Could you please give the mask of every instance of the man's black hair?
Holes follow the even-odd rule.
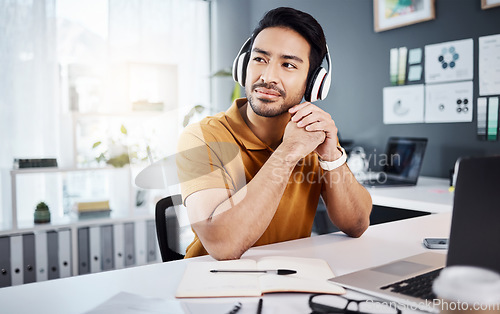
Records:
[[[294,30],[307,40],[310,46],[310,52],[309,59],[310,65],[307,80],[308,82],[314,70],[320,66],[327,52],[325,35],[321,26],[310,14],[288,7],[280,7],[267,12],[254,30],[252,36],[251,48],[258,34],[263,30],[270,27],[282,27]]]

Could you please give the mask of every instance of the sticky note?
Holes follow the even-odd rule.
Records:
[[[420,48],[414,48],[409,51],[408,62],[410,65],[415,64],[421,63],[422,57],[422,49]]]
[[[408,81],[417,81],[421,80],[422,74],[422,66],[420,65],[413,65],[409,67],[408,77]]]

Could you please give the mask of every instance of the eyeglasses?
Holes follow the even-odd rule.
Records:
[[[310,296],[309,301],[309,306],[312,310],[311,314],[334,314],[338,313],[365,314],[401,314],[401,310],[397,308],[394,303],[384,302],[380,302],[372,300],[357,300],[349,299],[339,295],[321,294],[315,294]]]

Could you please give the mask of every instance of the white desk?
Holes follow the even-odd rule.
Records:
[[[452,212],[453,197],[454,193],[449,191],[449,180],[440,178],[420,177],[416,186],[410,187],[379,187],[367,188],[372,197],[373,204],[376,205],[434,213]]]
[[[11,313],[82,313],[93,308],[119,292],[124,291],[140,295],[172,299],[187,263],[212,259],[206,256],[191,259],[159,264],[155,264],[100,273],[4,288],[0,289],[0,312],[4,314]],[[256,258],[273,255],[312,257],[325,259],[337,275],[341,275],[426,251],[422,244],[423,237],[448,237],[451,220],[451,213],[443,213],[371,226],[360,239],[349,238],[342,233],[329,234],[254,248],[245,253],[243,258]],[[309,294],[287,293],[264,295],[264,314],[275,313],[309,313],[307,302]],[[238,314],[256,313],[254,308],[244,306]],[[203,302],[228,302],[232,299],[203,299]],[[243,302],[256,303],[256,298],[241,298]]]

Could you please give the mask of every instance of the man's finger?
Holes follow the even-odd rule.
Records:
[[[297,112],[299,110],[311,104],[310,102],[306,102],[296,105],[289,109],[289,113],[293,114]]]

